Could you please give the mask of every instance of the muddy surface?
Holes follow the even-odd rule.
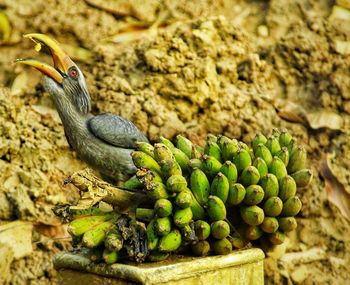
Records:
[[[339,18],[334,12],[334,1],[293,0],[279,1],[157,1],[111,1],[109,6],[98,0],[75,1],[1,0],[0,9],[9,18],[12,28],[10,38],[0,46],[0,221],[9,221],[19,219],[34,223],[33,254],[12,262],[8,279],[13,284],[52,284],[55,280],[55,272],[50,261],[54,253],[68,246],[63,230],[51,214],[51,207],[56,204],[76,200],[77,192],[72,188],[63,186],[64,179],[73,172],[85,167],[69,148],[59,119],[49,95],[43,91],[38,72],[11,63],[15,58],[32,57],[49,60],[49,56],[35,53],[31,41],[21,39],[23,33],[40,32],[49,34],[65,45],[84,71],[93,101],[93,112],[112,112],[130,119],[154,141],[161,135],[171,138],[182,132],[200,145],[207,133],[223,134],[250,142],[256,131],[268,132],[272,127],[286,127],[305,145],[309,153],[310,165],[315,174],[312,186],[299,192],[304,206],[298,221],[298,229],[290,235],[287,242],[269,253],[265,263],[266,284],[346,284],[350,278],[350,223],[328,198],[327,190],[333,194],[333,201],[350,195],[350,136],[350,50],[342,49],[341,45],[350,41],[350,18]],[[333,154],[328,163],[338,183],[338,187],[326,182],[319,171],[327,153]]]

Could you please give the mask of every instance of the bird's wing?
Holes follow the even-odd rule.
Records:
[[[88,120],[88,126],[90,130],[95,136],[104,141],[110,144],[118,147],[129,148],[135,148],[135,141],[143,141],[148,142],[147,138],[141,132],[133,123],[126,119],[119,116],[108,113],[105,113],[95,116]]]

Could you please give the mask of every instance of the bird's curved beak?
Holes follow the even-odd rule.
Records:
[[[73,61],[69,57],[62,49],[59,45],[58,42],[51,38],[46,35],[38,33],[30,33],[23,36],[32,40],[37,44],[36,49],[38,52],[43,44],[45,46],[50,50],[53,60],[54,65],[53,67],[46,63],[37,60],[31,59],[18,59],[14,62],[28,65],[33,67],[51,78],[61,85],[64,75],[67,74],[68,70],[71,66],[75,65]]]

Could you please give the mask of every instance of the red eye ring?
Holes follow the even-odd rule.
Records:
[[[77,70],[73,69],[72,69],[69,74],[70,74],[71,77],[76,78],[78,74]]]

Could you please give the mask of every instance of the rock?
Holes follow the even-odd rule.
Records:
[[[291,279],[297,284],[302,284],[305,279],[307,278],[310,273],[309,274],[308,269],[306,265],[302,265],[298,267],[291,273]]]
[[[13,249],[6,244],[1,244],[0,242],[0,257],[1,255],[0,262],[0,281],[5,282],[0,284],[7,284],[9,281],[10,271],[10,267],[14,257]]]
[[[4,224],[0,226],[0,244],[10,248],[13,253],[13,259],[19,259],[32,253],[33,249],[32,248],[32,231],[33,227],[30,222],[19,221],[15,221]],[[3,258],[3,254],[0,254],[1,258],[0,259],[0,263]],[[1,275],[2,270],[0,270]],[[1,252],[1,246],[0,249]]]

